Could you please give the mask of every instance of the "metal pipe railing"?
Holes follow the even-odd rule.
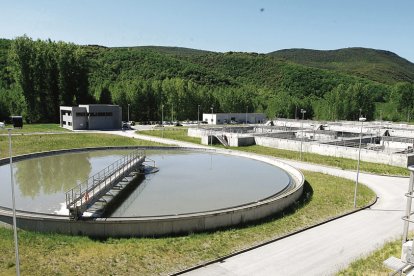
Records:
[[[91,197],[111,183],[118,177],[123,175],[130,168],[129,164],[135,161],[142,156],[142,151],[135,151],[130,153],[106,167],[102,170],[90,177],[85,181],[70,189],[66,193],[66,204],[68,208],[71,206],[77,206],[79,202],[81,206]]]

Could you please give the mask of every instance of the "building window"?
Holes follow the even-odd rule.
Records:
[[[92,112],[88,113],[84,113],[87,114],[84,116],[101,116],[99,117],[108,116],[112,116],[113,113],[111,112]]]
[[[73,124],[70,122],[68,122],[68,126],[71,126]]]

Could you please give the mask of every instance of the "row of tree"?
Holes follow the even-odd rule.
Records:
[[[215,112],[233,112],[237,113],[252,112],[265,112],[269,118],[279,117],[290,118],[300,118],[300,109],[306,109],[306,118],[312,118],[324,120],[357,120],[361,109],[364,116],[371,120],[375,118],[375,110],[374,97],[375,87],[359,83],[346,85],[341,84],[330,91],[322,98],[314,96],[301,98],[290,94],[285,91],[275,91],[268,89],[259,89],[253,86],[231,87],[217,87],[201,86],[191,81],[176,78],[160,80],[137,80],[117,82],[110,86],[99,88],[96,96],[101,103],[114,103],[122,106],[125,111],[130,103],[131,109],[131,117],[140,120],[160,120],[162,111],[165,119],[185,120],[197,118],[198,111],[209,113],[212,107]]]
[[[85,51],[80,47],[73,44],[39,40],[35,41],[25,36],[14,40],[9,51],[8,62],[8,69],[12,77],[12,83],[7,87],[3,87],[0,91],[0,105],[2,108],[3,117],[6,112],[10,114],[23,114],[26,120],[32,122],[56,122],[58,118],[59,105],[72,105],[78,103],[87,103],[91,98],[88,92],[88,65],[85,56]]]

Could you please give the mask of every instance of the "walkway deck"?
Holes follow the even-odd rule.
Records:
[[[145,161],[145,157],[141,151],[134,151],[113,163],[101,171],[97,173],[82,183],[71,189],[66,192],[66,205],[72,219],[79,219],[87,209],[99,200],[115,186],[120,181],[133,172],[142,169],[142,166]]]

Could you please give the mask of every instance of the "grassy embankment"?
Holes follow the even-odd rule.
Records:
[[[304,153],[302,160],[306,162],[330,166],[337,167],[347,170],[356,170],[357,162],[351,159],[333,157],[310,153]],[[299,152],[287,150],[271,148],[255,145],[251,146],[230,148],[232,149],[260,154],[273,156],[286,159],[299,160],[300,158]],[[410,172],[405,168],[381,164],[361,161],[360,166],[360,170],[366,172],[378,174],[393,175],[399,175],[408,176]],[[168,128],[164,130],[164,137],[166,138],[190,142],[200,144],[200,138],[187,137],[187,128]],[[162,136],[162,130],[150,130],[148,131],[139,131],[139,134],[142,134],[160,137]],[[222,145],[214,145],[219,147]]]
[[[387,242],[384,246],[365,257],[360,259],[353,262],[345,269],[340,271],[337,275],[389,275],[392,271],[386,268],[382,263],[391,256],[400,257],[401,253],[401,238],[393,241]]]
[[[13,155],[17,155],[34,152],[63,149],[102,146],[119,146],[132,145],[141,146],[162,145],[162,144],[141,140],[106,134],[92,134],[76,133],[78,134],[68,133],[67,135],[61,134],[51,134],[29,135],[18,135],[12,137]],[[9,153],[8,144],[8,136],[0,136],[0,158],[7,157]]]
[[[104,241],[98,241],[83,237],[76,237],[54,234],[42,234],[23,231],[19,231],[19,241],[22,273],[29,275],[60,275],[73,274],[77,275],[122,274],[148,275],[169,273],[222,256],[253,245],[258,244],[338,215],[353,209],[353,181],[312,172],[304,172],[307,182],[305,195],[301,202],[287,211],[261,223],[244,227],[208,233],[194,234],[182,237],[158,238],[109,239]],[[147,145],[152,143],[123,137],[101,134],[78,134],[74,135],[24,135],[13,137],[13,144],[18,154],[53,149],[77,147],[117,145]],[[0,247],[4,253],[0,255],[0,275],[13,275],[15,270],[14,265],[14,252],[12,230],[0,228]],[[374,193],[363,185],[359,191],[358,206],[363,206],[375,198]],[[0,137],[0,148],[4,149],[7,144],[6,137]]]

